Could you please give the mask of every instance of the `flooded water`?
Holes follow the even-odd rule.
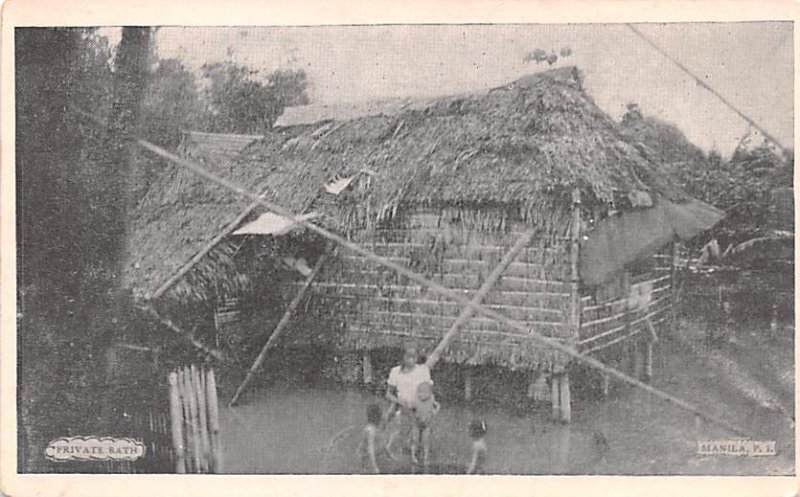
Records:
[[[776,440],[778,455],[761,457],[711,456],[700,457],[696,453],[698,440],[739,438],[718,427],[697,420],[695,416],[629,386],[615,385],[608,399],[573,398],[573,422],[567,426],[549,421],[549,403],[522,411],[490,402],[445,402],[433,428],[431,466],[443,472],[460,472],[470,460],[470,441],[466,427],[475,416],[482,416],[490,426],[486,440],[489,448],[488,473],[497,474],[756,475],[794,475],[794,430],[787,416],[759,404],[726,379],[726,372],[712,367],[683,341],[664,341],[657,350],[654,386],[694,403],[746,429],[752,440]],[[368,403],[380,401],[380,396],[355,388],[301,386],[281,382],[249,392],[238,407],[221,409],[225,473],[349,473],[361,471],[356,450]],[[791,410],[793,392],[784,390],[780,394]]]

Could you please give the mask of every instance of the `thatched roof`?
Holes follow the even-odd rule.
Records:
[[[319,211],[328,226],[341,230],[383,222],[405,206],[502,207],[520,213],[524,219],[563,230],[572,188],[581,187],[585,205],[615,205],[616,210],[650,206],[657,196],[681,202],[687,197],[657,172],[657,157],[647,157],[626,139],[615,122],[600,109],[584,91],[576,68],[564,68],[528,76],[481,94],[441,98],[414,105],[396,106],[389,112],[340,121],[320,115],[289,128],[277,128],[270,135],[245,147],[238,155],[211,160],[208,154],[197,157],[209,169],[298,213]],[[243,210],[249,202],[187,171],[171,168],[135,210],[131,240],[132,262],[125,276],[137,295],[147,296]],[[373,172],[338,197],[325,192],[324,186],[336,177],[347,176],[362,170]]]

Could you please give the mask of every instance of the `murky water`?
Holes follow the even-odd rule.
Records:
[[[794,472],[794,430],[786,416],[758,405],[727,381],[723,372],[708,367],[681,342],[664,342],[657,353],[655,386],[688,400],[746,429],[754,440],[776,440],[779,454],[766,457],[696,456],[697,440],[737,438],[721,428],[698,421],[694,416],[634,388],[618,385],[607,399],[576,399],[573,403],[573,422],[566,426],[548,421],[549,407],[546,403],[526,412],[488,403],[445,403],[434,425],[431,460],[440,470],[455,471],[469,463],[470,447],[467,426],[476,414],[484,417],[490,428],[487,440],[490,453],[487,472],[501,474],[756,475],[788,475]],[[225,473],[347,473],[360,471],[360,460],[356,453],[358,437],[364,425],[366,406],[380,397],[354,388],[294,386],[281,383],[250,392],[239,407],[221,410]]]

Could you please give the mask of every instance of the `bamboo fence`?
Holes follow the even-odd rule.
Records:
[[[219,436],[219,414],[216,381],[213,369],[208,370],[191,365],[179,368],[169,373],[171,433],[176,473],[220,473],[222,466],[222,457]]]

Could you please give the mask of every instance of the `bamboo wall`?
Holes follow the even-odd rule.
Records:
[[[592,296],[584,296],[581,300],[581,320],[579,350],[587,353],[599,351],[620,343],[649,329],[648,321],[658,331],[664,328],[669,317],[672,306],[672,276],[668,267],[664,266],[664,256],[656,256],[657,262],[652,269],[636,276],[629,276],[623,295],[606,301],[598,301]]]
[[[672,254],[661,253],[631,269],[637,274],[626,280],[623,294],[596,289],[580,298],[580,325],[577,338],[570,329],[570,269],[569,237],[536,241],[517,257],[483,301],[485,306],[526,324],[537,333],[577,345],[580,351],[590,353],[611,347],[648,330],[651,323],[658,332],[667,323],[672,305]],[[342,251],[326,265],[310,291],[314,308],[326,313],[330,322],[329,333],[336,334],[343,328],[338,344],[342,349],[359,350],[400,346],[410,338],[428,351],[432,350],[461,313],[461,306],[361,256]],[[441,213],[417,212],[389,227],[370,232],[357,232],[351,237],[362,246],[470,298],[475,295],[489,274],[528,227],[522,223],[505,220],[501,226],[456,226]],[[446,361],[472,365],[495,364],[514,369],[534,369],[564,366],[564,359],[491,319],[477,315],[470,318],[443,357]],[[295,282],[286,291],[295,292],[303,282]]]
[[[405,339],[414,338],[429,352],[447,331],[462,310],[460,305],[427,290],[359,255],[341,253],[336,261],[328,265],[313,288],[317,303],[344,321],[343,347],[361,349],[402,345]],[[359,243],[378,254],[410,268],[468,297],[474,295],[486,278],[522,233],[524,226],[510,222],[500,229],[465,229],[446,222],[442,214],[416,213],[397,225],[370,234],[362,233],[355,237]],[[569,331],[566,318],[569,304],[568,259],[565,249],[535,242],[518,256],[483,302],[488,306],[512,318],[526,323],[537,332],[548,336],[566,338]],[[534,368],[551,364],[552,352],[543,350],[527,338],[513,336],[514,332],[488,318],[474,316],[462,327],[462,331],[444,355],[445,360],[469,364],[496,363],[512,368]]]

